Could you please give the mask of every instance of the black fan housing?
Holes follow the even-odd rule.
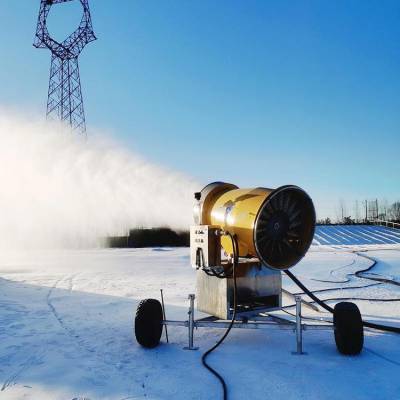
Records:
[[[298,263],[305,254],[309,248],[313,239],[315,226],[315,210],[311,199],[306,192],[296,186],[289,185],[283,186],[273,191],[266,199],[261,207],[255,220],[254,233],[254,242],[258,257],[268,267],[279,270],[283,270],[288,269]]]

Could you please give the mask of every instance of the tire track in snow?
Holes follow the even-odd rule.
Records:
[[[65,331],[69,337],[71,337],[78,346],[87,352],[92,353],[96,351],[81,340],[79,340],[79,335],[65,323],[65,321],[57,310],[53,303],[51,299],[53,292],[57,287],[60,282],[67,279],[68,282],[69,292],[71,292],[73,287],[72,282],[76,274],[68,276],[69,277],[64,276],[58,279],[50,289],[47,294],[46,299],[47,304],[55,318],[59,324]]]
[[[4,381],[2,386],[0,390],[1,392],[5,391],[8,387],[13,386],[17,383],[17,380],[22,373],[26,371],[32,367],[41,363],[43,356],[43,352],[39,353],[41,354],[36,354],[30,357],[20,365],[18,369]]]
[[[77,334],[74,329],[69,327],[65,320],[52,302],[52,294],[62,280],[67,282],[69,294],[71,294],[73,287],[73,281],[81,273],[61,277],[56,281],[47,293],[46,300],[47,304],[58,323],[64,329],[66,333],[79,348],[97,359],[97,363],[95,368],[97,367],[100,375],[103,374],[103,367],[111,367],[120,374],[122,373],[128,380],[130,377],[129,371],[122,371],[121,365],[124,361],[119,360],[118,362],[113,361],[109,354],[97,351],[95,347],[89,346],[86,341]],[[147,397],[145,386],[142,386],[144,390],[144,397]]]
[[[24,372],[37,365],[41,365],[45,351],[39,350],[32,355],[20,363],[18,367],[14,368],[12,367],[14,371],[4,380],[0,388],[0,392],[4,392],[8,388],[17,384],[17,380]],[[24,316],[28,314],[28,311],[19,303],[15,301],[1,300],[0,303],[0,307],[7,312],[7,311],[11,311],[17,318],[21,318],[21,313]],[[19,356],[18,352],[24,352],[24,348],[20,345],[13,354]],[[14,338],[19,337],[14,334],[10,334],[7,332],[0,332],[1,334]],[[12,357],[11,355],[8,357]]]
[[[62,328],[71,336],[72,336],[69,330],[66,325],[65,325],[63,320],[57,311],[55,307],[51,301],[51,296],[53,292],[56,289],[57,285],[66,277],[62,277],[57,280],[49,290],[46,297],[46,302],[52,313]]]
[[[391,359],[375,351],[371,350],[371,349],[364,346],[364,349],[368,352],[394,365],[399,366],[400,366],[400,362]]]

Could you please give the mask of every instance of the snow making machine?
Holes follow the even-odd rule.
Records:
[[[295,301],[295,313],[292,317],[273,312],[282,309],[282,272],[286,272],[310,297],[315,298],[288,270],[299,262],[307,252],[313,239],[316,219],[313,202],[306,192],[297,186],[289,185],[273,189],[261,188],[241,189],[231,183],[215,182],[204,187],[201,192],[195,193],[194,219],[196,225],[190,227],[190,250],[192,267],[196,269],[196,295],[190,293],[188,319],[183,321],[167,320],[166,316],[162,289],[161,300],[147,299],[140,302],[135,316],[135,335],[138,343],[145,347],[152,348],[158,346],[164,328],[168,343],[167,326],[185,326],[188,330],[188,344],[185,349],[194,350],[194,329],[204,327],[220,328],[279,329],[292,331],[296,337],[296,354],[303,354],[302,335],[304,330],[317,329],[333,329],[337,349],[344,354],[359,354],[363,345],[363,323],[357,305],[347,302],[338,303],[333,310],[333,319],[323,318],[308,319],[306,325],[301,313],[302,304],[315,309],[315,305],[287,292]],[[195,320],[195,298],[197,302],[197,310],[210,316]]]

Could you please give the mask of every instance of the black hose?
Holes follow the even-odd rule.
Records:
[[[290,271],[286,270],[285,272],[294,283],[302,289],[304,293],[305,293],[324,309],[331,313],[333,313],[333,308],[326,304],[312,293],[309,289],[306,288],[300,280],[293,275]]]
[[[233,279],[233,297],[234,301],[232,318],[229,325],[224,334],[218,341],[217,343],[208,350],[202,355],[202,363],[220,382],[223,388],[223,399],[227,400],[228,396],[227,390],[227,386],[222,376],[214,369],[207,363],[206,359],[210,353],[214,351],[217,347],[221,345],[231,330],[234,323],[236,317],[237,307],[237,294],[236,273],[236,269],[238,262],[238,246],[236,236],[229,233],[226,234],[230,236],[232,241],[233,251],[232,275]]]
[[[389,326],[378,324],[372,323],[367,321],[363,321],[363,325],[366,327],[367,327],[379,330],[391,332],[400,334],[400,328],[398,327]]]
[[[196,253],[196,270],[201,269],[206,275],[216,277],[221,279],[230,278],[232,273],[233,263],[228,270],[216,271],[214,268],[205,266],[204,253],[202,248],[197,248]]]
[[[292,281],[298,286],[312,299],[323,308],[332,314],[334,311],[334,309],[325,303],[316,296],[308,289],[304,285],[300,280],[293,275],[290,271],[286,270],[285,272]],[[400,333],[400,328],[396,327],[378,324],[366,321],[363,321],[363,326],[383,331],[393,332],[396,333]]]

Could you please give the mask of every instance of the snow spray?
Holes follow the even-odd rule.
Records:
[[[192,196],[198,185],[192,180],[182,174],[154,165],[102,135],[91,133],[88,140],[83,140],[58,123],[47,123],[42,120],[18,116],[12,112],[0,109],[0,186],[0,248],[84,247],[100,245],[100,239],[110,235],[124,235],[131,228],[165,226],[174,229],[187,229],[191,221]]]

